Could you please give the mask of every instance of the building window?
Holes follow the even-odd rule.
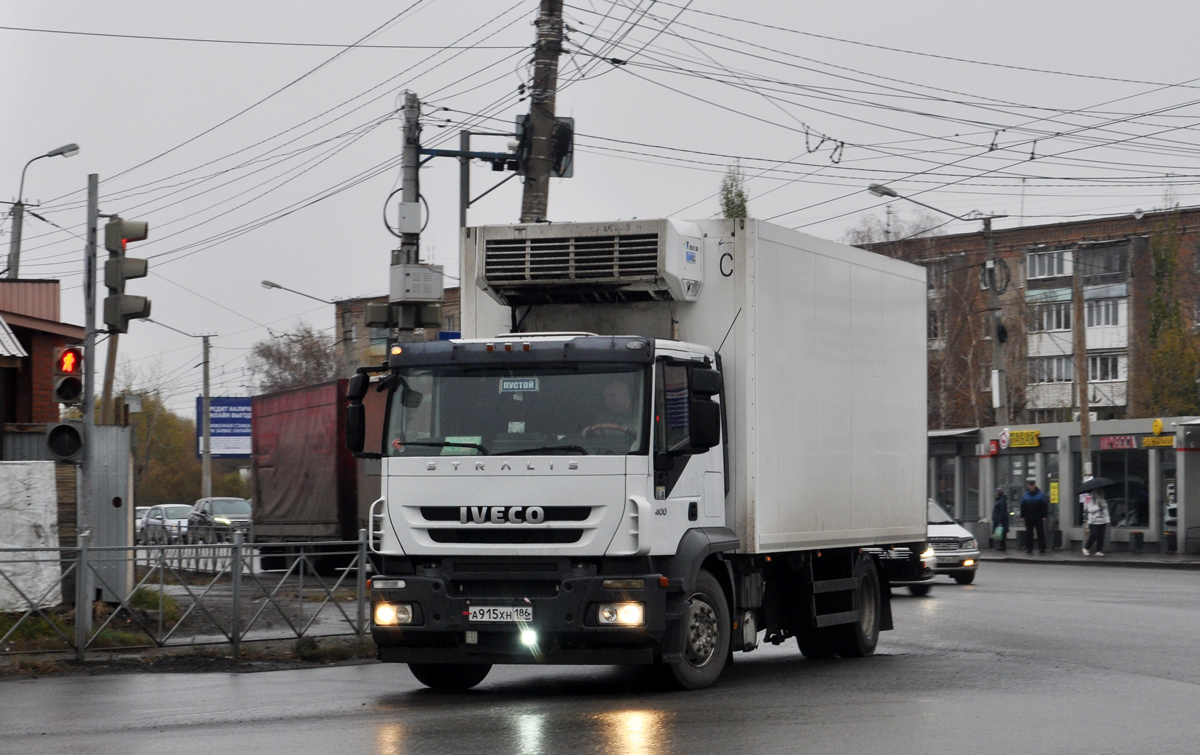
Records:
[[[1099,299],[1086,301],[1086,327],[1093,327],[1119,324],[1119,299]]]
[[[1089,382],[1118,381],[1124,379],[1121,373],[1121,358],[1117,355],[1088,356]]]
[[[945,260],[937,260],[923,263],[927,271],[927,287],[930,292],[941,292],[945,290],[947,278],[947,264]]]
[[[1060,383],[1073,381],[1073,368],[1071,356],[1049,356],[1045,357],[1038,357],[1030,359],[1030,383]]]
[[[1031,253],[1027,254],[1027,278],[1032,279],[1056,277],[1070,274],[1066,250]]]
[[[455,320],[456,319],[454,315],[446,315],[443,330],[454,332],[455,330]]]
[[[1125,272],[1126,268],[1127,253],[1126,246],[1121,246],[1087,250],[1081,253],[1081,259],[1082,273],[1086,276],[1106,275]]]
[[[377,347],[386,348],[390,334],[390,329],[386,328],[380,328],[372,327],[370,330],[370,347]]]
[[[1037,332],[1071,330],[1071,302],[1062,302],[1049,304],[1038,305],[1033,308],[1033,330]]]

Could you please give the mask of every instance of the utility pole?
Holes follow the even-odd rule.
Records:
[[[460,187],[459,228],[465,228],[467,224],[467,210],[470,203],[470,156],[469,158],[471,131],[463,129],[459,134],[460,150],[464,154],[459,157],[460,165]]]
[[[1076,385],[1080,415],[1080,445],[1082,469],[1082,479],[1087,480],[1093,476],[1090,440],[1090,407],[1088,393],[1088,368],[1083,277],[1080,246],[1076,245],[1073,250],[1072,261],[1073,305],[1073,336],[1075,357]]]
[[[412,92],[405,92],[405,100],[403,109],[404,129],[404,140],[402,158],[403,181],[402,186],[402,202],[409,205],[420,204],[419,168],[420,164],[420,104],[416,94]],[[401,247],[393,253],[392,264],[418,264],[420,232],[413,233],[403,232],[401,236]]]
[[[8,259],[7,278],[14,279],[18,278],[18,271],[23,230],[24,204],[22,198],[18,197],[12,208],[12,222],[10,248]]]
[[[1005,426],[1010,421],[1007,397],[1006,374],[1002,344],[1000,340],[1001,318],[1001,309],[1000,294],[998,290],[998,267],[992,230],[992,216],[982,217],[985,246],[985,270],[991,274],[985,274],[989,292],[990,332],[992,352],[992,382],[993,404],[996,414],[996,425]]]
[[[556,122],[555,112],[558,65],[558,58],[562,49],[563,26],[562,15],[563,0],[542,0],[537,24],[537,38],[534,62],[534,73],[530,98],[530,115],[525,136],[530,142],[529,157],[525,167],[525,179],[520,223],[545,222],[548,214],[549,181],[553,168],[552,140]]]
[[[119,334],[114,332],[109,335],[106,369],[101,402],[101,424],[106,425],[118,424],[114,417],[112,402],[113,383],[116,365]]]
[[[201,336],[203,344],[203,388],[202,411],[202,498],[212,497],[211,442],[210,411],[210,335]]]
[[[99,213],[98,202],[98,174],[89,174],[87,189],[87,222],[85,252],[85,263],[83,287],[85,302],[84,382],[83,400],[84,420],[82,431],[83,449],[81,471],[81,484],[77,499],[77,531],[82,532],[91,524],[92,508],[92,493],[95,487],[92,481],[94,451],[93,447],[95,418],[94,395],[94,364],[96,332],[95,321],[96,250]]]

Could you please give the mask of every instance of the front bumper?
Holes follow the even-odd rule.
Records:
[[[944,575],[975,571],[979,562],[980,554],[979,550],[960,550],[958,551],[938,551],[936,557],[936,562],[933,569],[936,574]]]
[[[412,623],[400,626],[372,626],[372,637],[379,649],[379,659],[388,662],[528,664],[652,664],[661,654],[661,645],[668,618],[668,596],[673,590],[660,584],[660,574],[601,574],[593,567],[563,563],[534,575],[524,574],[517,577],[503,573],[504,562],[487,564],[443,564],[431,573],[371,579],[371,618],[379,602],[412,604]],[[635,627],[601,626],[597,616],[600,603],[638,602],[644,606],[644,625]],[[469,618],[471,606],[532,607],[532,621],[519,623],[472,622]],[[633,589],[604,589],[604,579],[643,579],[645,587]],[[537,640],[532,644],[522,643],[522,632],[535,631]],[[398,580],[405,586],[377,588],[376,584],[395,584]]]

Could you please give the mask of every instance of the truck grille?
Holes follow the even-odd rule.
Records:
[[[592,509],[587,506],[547,506],[543,508],[546,522],[583,521],[590,516]],[[456,506],[422,506],[420,510],[422,517],[429,522],[460,522],[461,518],[460,508]]]
[[[929,543],[932,548],[936,551],[955,551],[960,549],[960,545],[959,540],[955,539],[950,540],[930,540]]]
[[[495,525],[488,527],[474,528],[466,527],[444,528],[430,528],[427,533],[432,541],[441,544],[569,544],[578,542],[585,531],[581,528],[544,529],[520,528],[516,526]]]
[[[488,281],[494,285],[530,283],[612,282],[655,281],[659,274],[659,239],[657,233],[582,237],[515,239],[490,239],[486,241],[485,272]]]

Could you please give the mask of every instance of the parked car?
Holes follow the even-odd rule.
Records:
[[[145,535],[146,515],[152,507],[148,506],[136,506],[134,514],[134,534],[135,544],[140,545],[146,543]]]
[[[144,536],[145,542],[153,544],[163,544],[180,543],[185,541],[188,528],[188,520],[192,507],[184,504],[168,504],[152,507],[147,515]]]
[[[251,516],[251,507],[249,502],[241,498],[223,497],[201,499],[194,504],[188,517],[187,527],[188,541],[194,543],[228,542],[235,531],[249,532]]]
[[[980,553],[977,541],[973,534],[961,525],[941,507],[935,499],[928,499],[928,542],[936,554],[935,573],[949,576],[962,585],[970,584],[974,581]]]

